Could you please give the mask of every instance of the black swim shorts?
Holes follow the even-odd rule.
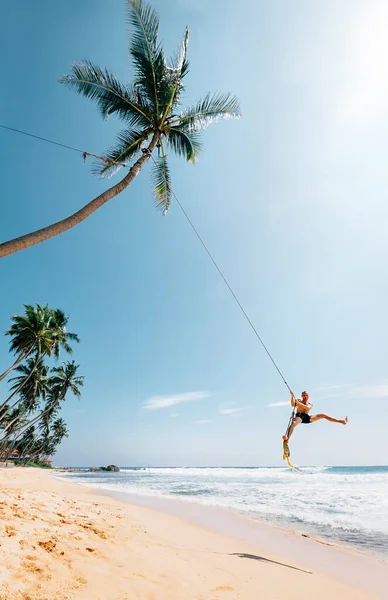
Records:
[[[301,418],[303,424],[309,424],[311,421],[311,417],[307,413],[299,412],[294,416]]]

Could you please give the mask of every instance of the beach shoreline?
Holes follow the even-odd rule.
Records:
[[[275,531],[281,532],[282,535],[290,535],[299,538],[307,538],[316,543],[346,551],[369,558],[375,559],[388,564],[388,557],[338,540],[321,537],[313,532],[295,528],[289,524],[272,522],[253,512],[252,513],[239,511],[232,508],[208,504],[202,504],[198,501],[185,498],[170,498],[166,496],[150,496],[137,493],[115,491],[86,485],[76,482],[75,485],[80,485],[90,492],[99,496],[114,498],[122,502],[141,507],[145,507],[181,518],[203,528],[238,538],[246,539],[244,535],[239,535],[238,531],[230,531],[229,522],[233,520],[249,523],[252,528],[256,526],[262,530],[267,530],[269,535]],[[224,519],[217,519],[217,515],[224,515]],[[209,522],[211,514],[214,518]]]
[[[180,501],[168,506],[147,506],[134,502],[134,496],[123,498],[70,482],[50,471],[14,468],[0,471],[0,505],[2,536],[0,551],[0,600],[123,600],[137,598],[154,599],[253,600],[260,597],[306,600],[331,597],[343,600],[387,598],[388,564],[363,553],[320,542],[297,533],[244,519],[227,511],[189,503],[191,514]]]
[[[305,467],[302,475],[296,474],[287,468],[250,467],[164,468],[155,467],[147,470],[135,470],[123,467],[118,474],[78,472],[64,474],[65,479],[91,487],[97,491],[101,489],[110,493],[125,492],[121,499],[167,511],[172,507],[179,507],[179,500],[185,504],[194,502],[206,507],[216,507],[250,520],[284,530],[297,532],[302,537],[314,538],[320,543],[352,549],[388,561],[388,523],[387,519],[388,467]],[[184,518],[185,512],[179,511]]]
[[[99,496],[113,498],[121,502],[178,517],[195,526],[218,534],[225,535],[239,541],[262,548],[284,561],[293,560],[295,556],[309,568],[318,569],[328,577],[333,577],[348,584],[356,583],[361,589],[370,590],[369,584],[365,584],[365,580],[371,576],[379,578],[379,566],[376,573],[374,567],[379,564],[388,576],[388,563],[386,559],[350,545],[333,542],[287,527],[265,522],[257,517],[253,519],[246,514],[239,513],[229,508],[207,505],[185,499],[162,498],[95,488],[80,484],[75,485],[83,485],[84,489]],[[325,548],[331,549],[329,553]]]

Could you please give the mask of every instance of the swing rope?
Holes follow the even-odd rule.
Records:
[[[171,192],[174,198],[204,249],[224,282],[228,289],[244,316],[254,333],[270,359],[287,388],[291,393],[291,389],[285,378],[265,344],[244,308],[238,298],[225,276],[221,270],[207,246],[203,240],[183,206],[172,188],[170,187]],[[156,167],[156,161],[151,153],[151,157]]]
[[[283,460],[286,460],[288,464],[291,469],[295,469],[293,465],[290,461],[290,451],[288,443],[289,432],[292,424],[295,417],[296,411],[296,401],[295,403],[292,410],[292,411],[288,424],[285,435],[287,439],[283,439]]]
[[[185,209],[179,200],[172,187],[170,187],[171,193],[185,217],[195,234],[208,256],[224,282],[228,289],[244,316],[257,338],[267,354],[290,393],[293,394],[292,390],[261,337],[244,308],[238,298],[225,276],[218,265],[210,251],[193,223]],[[290,452],[288,444],[288,440],[283,440],[283,460],[286,460],[290,468],[294,469],[294,467],[290,461]],[[296,405],[295,403],[286,431],[286,436],[288,439],[288,434],[292,423],[294,419],[296,410]],[[156,162],[152,154],[150,155],[156,167]],[[167,214],[167,209],[163,214]]]

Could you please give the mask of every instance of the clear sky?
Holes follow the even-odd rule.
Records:
[[[216,123],[204,133],[204,153],[195,167],[171,158],[174,191],[187,210],[297,395],[307,388],[316,411],[349,418],[348,427],[322,422],[295,430],[291,448],[295,464],[383,464],[387,462],[388,383],[387,364],[388,237],[387,233],[388,201],[388,6],[384,0],[266,1],[153,0],[161,19],[161,32],[168,55],[178,46],[186,23],[191,31],[186,99],[187,104],[211,91],[230,91],[240,96],[243,119]],[[57,464],[184,465],[282,465],[281,437],[289,419],[288,392],[175,203],[166,219],[154,207],[148,167],[127,190],[76,228],[44,243],[1,260],[0,331],[8,329],[11,314],[23,311],[23,303],[39,303],[61,308],[70,315],[69,328],[82,338],[73,355],[86,378],[81,401],[69,397],[63,412],[71,434],[58,451]],[[122,124],[113,119],[103,123],[95,106],[57,82],[75,60],[90,59],[113,70],[122,81],[131,81],[125,0],[69,0],[65,2],[15,0],[3,4],[0,31],[2,66],[1,123],[99,154],[109,147]],[[46,225],[74,212],[110,184],[93,176],[78,154],[0,129],[1,183],[0,240],[5,240]],[[7,337],[0,345],[0,366],[10,365]]]

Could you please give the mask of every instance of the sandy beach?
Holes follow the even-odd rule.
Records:
[[[293,547],[273,553],[264,540],[261,545],[247,543],[236,537],[227,536],[171,514],[123,502],[118,499],[97,495],[88,489],[54,478],[49,471],[13,468],[0,470],[0,558],[0,600],[7,600],[223,600],[276,600],[317,600],[329,598],[345,600],[387,599],[388,563],[365,556],[366,572],[362,589],[349,583],[349,575],[341,579],[338,575],[338,564],[343,552],[344,562],[352,564],[352,551],[325,547],[325,568],[321,570],[317,566],[320,560],[319,554],[314,554],[314,543],[318,549],[321,545],[311,540],[308,554],[300,552],[305,539],[294,536]],[[361,573],[364,557],[354,552],[354,570]],[[328,577],[330,562],[330,553],[333,561],[333,575]]]

